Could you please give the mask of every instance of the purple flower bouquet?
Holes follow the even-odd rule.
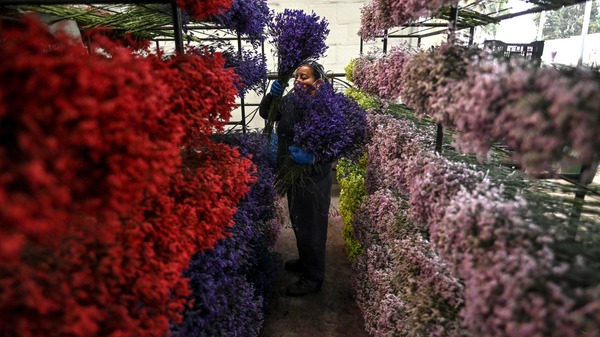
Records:
[[[294,127],[294,145],[316,155],[317,163],[329,163],[342,158],[357,159],[365,141],[367,126],[366,112],[354,101],[342,93],[335,92],[331,84],[324,82],[318,89],[298,87],[286,98],[286,104],[295,111],[301,112],[297,123]],[[316,166],[312,165],[297,165],[288,157],[279,171],[276,181],[276,188],[281,195],[286,192],[298,182],[306,177]]]
[[[245,1],[243,0],[234,0],[230,9],[226,10],[221,10],[209,20],[236,33],[242,35],[247,36],[254,47],[257,48],[265,39],[265,27],[270,17],[268,5],[266,0]]]
[[[261,53],[255,50],[244,50],[240,52],[231,49],[229,49],[223,53],[226,59],[225,68],[233,68],[235,72],[240,78],[239,82],[235,83],[237,89],[241,98],[247,93],[252,90],[260,94],[264,92],[264,87],[266,86],[267,78],[266,57]]]
[[[303,61],[309,58],[318,59],[324,54],[328,47],[325,43],[326,38],[329,33],[328,23],[324,18],[322,19],[314,13],[309,15],[300,10],[285,9],[283,13],[278,13],[272,16],[272,20],[267,25],[267,30],[270,37],[269,42],[275,47],[275,55],[278,61],[277,65],[278,81],[285,87],[296,69],[301,65]],[[281,96],[274,99],[269,112],[269,116],[265,128],[265,132],[269,137],[272,133],[277,106]]]

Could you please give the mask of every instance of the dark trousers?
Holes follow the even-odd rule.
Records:
[[[292,190],[288,192],[288,204],[292,226],[296,237],[300,263],[304,270],[301,277],[320,283],[324,280],[327,232],[328,228],[328,219],[331,195],[332,179],[333,179],[330,165],[328,170],[308,180],[300,186],[296,185]]]

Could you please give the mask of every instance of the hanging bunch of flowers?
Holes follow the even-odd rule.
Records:
[[[361,26],[358,34],[365,40],[371,40],[378,36],[382,35],[386,29],[402,26],[411,21],[423,17],[429,17],[441,8],[445,6],[457,5],[458,1],[454,0],[375,0],[361,8]]]
[[[172,113],[181,116],[185,121],[185,135],[182,141],[182,145],[201,143],[216,131],[221,133],[231,117],[231,112],[235,107],[235,96],[237,92],[235,84],[239,79],[232,69],[224,69],[226,61],[222,53],[210,53],[206,51],[200,55],[191,53],[175,55],[165,62],[156,63],[156,70],[174,89],[175,94],[171,97],[172,105]],[[218,91],[211,88],[219,88]],[[201,91],[200,88],[207,88]]]
[[[354,82],[358,87],[369,94],[388,101],[393,101],[398,99],[400,94],[399,88],[403,87],[403,79],[402,74],[406,60],[417,51],[407,45],[399,45],[392,47],[388,54],[374,53],[359,58],[355,63]]]
[[[229,29],[241,35],[247,36],[254,47],[258,47],[266,39],[265,28],[270,19],[270,15],[268,6],[266,0],[233,0],[231,7],[228,10],[222,9],[209,20],[221,26]]]
[[[291,110],[299,112],[298,121],[294,127],[294,144],[306,151],[315,154],[320,162],[332,162],[340,158],[357,159],[365,140],[367,126],[366,113],[358,104],[343,94],[334,91],[330,83],[325,82],[317,88],[311,87],[306,89],[302,87],[296,87],[292,93],[286,97],[285,105]],[[290,158],[286,158],[284,165],[292,165],[290,170],[280,169],[276,183],[277,191],[283,194],[312,169],[311,166],[294,164]]]
[[[391,24],[386,23],[379,9],[377,1],[372,1],[361,8],[361,24],[358,33],[359,36],[366,41],[373,40],[378,36],[382,36],[386,28]]]
[[[358,256],[364,253],[364,249],[360,243],[354,238],[353,231],[354,231],[353,220],[354,214],[359,208],[367,194],[365,186],[365,178],[366,172],[367,154],[365,153],[360,157],[358,161],[353,161],[343,158],[338,161],[336,165],[336,178],[340,186],[339,211],[343,222],[342,237],[345,243],[346,254],[349,260],[353,260]]]
[[[285,9],[284,12],[273,15],[272,19],[268,24],[268,29],[269,41],[274,47],[274,53],[277,59],[277,78],[281,85],[285,87],[295,71],[302,63],[305,59],[317,59],[323,56],[328,47],[325,42],[326,38],[329,33],[328,22],[314,13],[309,15],[300,10]],[[265,128],[265,133],[270,136],[273,130],[276,109],[281,96],[275,98],[271,107]]]
[[[229,49],[223,54],[226,59],[225,68],[233,68],[240,80],[235,83],[239,93],[239,96],[242,97],[251,90],[253,90],[259,94],[263,93],[266,86],[267,78],[267,73],[266,58],[264,54],[255,49],[253,50],[244,50],[239,52]]]
[[[446,111],[446,107],[454,98],[455,88],[461,80],[466,77],[466,69],[473,55],[477,53],[476,49],[454,44],[445,43],[428,51],[414,54],[407,60],[402,72],[402,84],[400,95],[404,103],[414,109],[416,115],[432,115],[437,118],[439,122],[447,124],[449,118]]]

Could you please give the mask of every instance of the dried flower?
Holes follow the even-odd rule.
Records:
[[[233,0],[230,9],[222,9],[210,19],[225,28],[227,28],[241,35],[248,36],[253,46],[257,47],[266,39],[265,28],[270,19],[270,15],[268,6],[266,0]]]
[[[283,13],[278,13],[272,17],[272,19],[268,25],[268,33],[270,37],[270,42],[275,48],[274,53],[277,58],[277,67],[278,81],[284,86],[286,86],[294,71],[307,59],[318,59],[324,54],[328,47],[325,43],[327,35],[329,34],[328,23],[324,18],[322,19],[313,12],[310,16],[299,10],[285,9]],[[275,122],[276,110],[282,96],[279,96],[274,98],[270,108],[265,128],[265,133],[270,137]]]

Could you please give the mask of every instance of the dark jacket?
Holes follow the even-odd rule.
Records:
[[[276,123],[276,131],[278,143],[277,152],[277,167],[279,168],[285,159],[290,156],[289,146],[298,144],[293,144],[294,133],[293,126],[301,120],[303,112],[288,104],[288,95],[293,95],[293,91],[287,95],[282,97],[278,104],[277,115],[275,119]],[[331,171],[331,162],[322,162],[318,160],[313,166],[311,178],[319,180],[319,176],[323,176]],[[270,107],[273,103],[274,97],[269,93],[263,97],[259,107],[259,113],[262,118],[267,119]],[[324,157],[316,153],[317,158]]]

